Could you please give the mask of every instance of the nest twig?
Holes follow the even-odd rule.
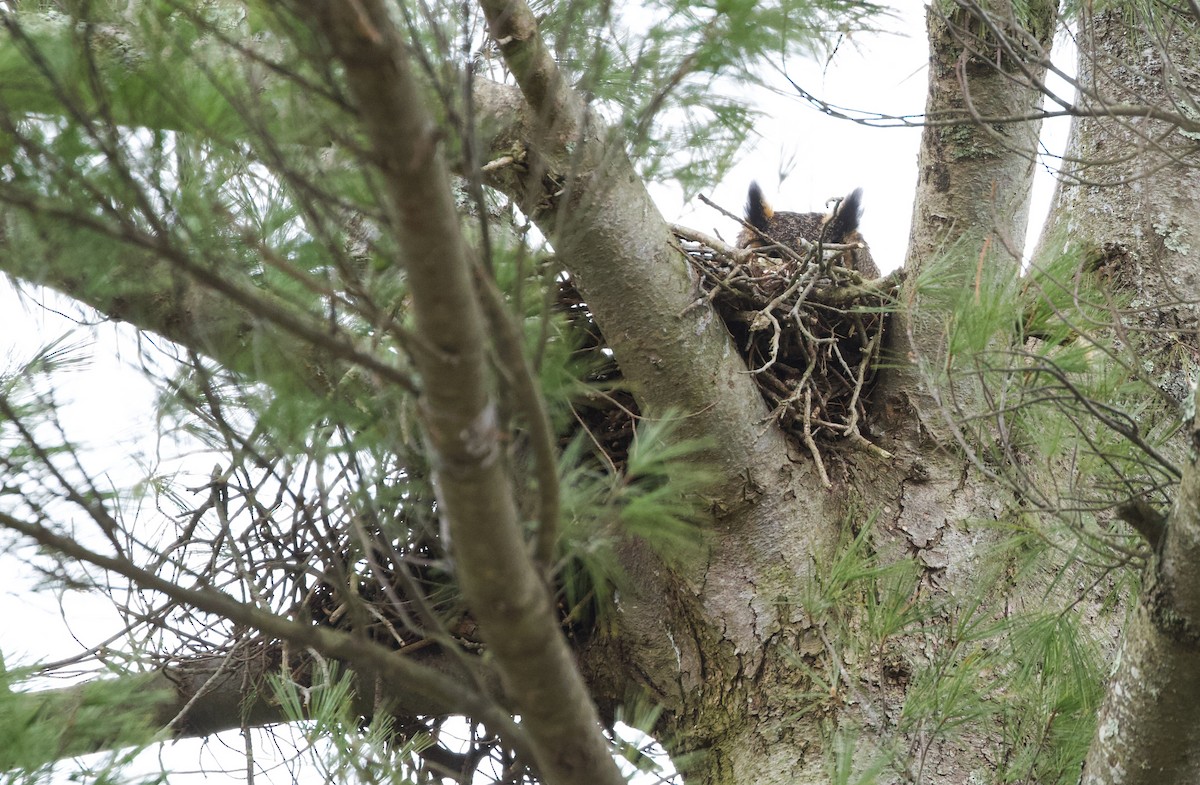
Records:
[[[803,255],[792,253],[781,259],[765,256],[756,250],[737,248],[685,227],[671,226],[688,263],[698,272],[703,293],[692,306],[711,304],[730,330],[771,412],[770,416],[812,454],[823,483],[830,484],[818,440],[839,440],[884,459],[892,456],[868,438],[866,405],[874,380],[891,300],[900,279],[900,273],[878,280],[864,280],[858,273],[820,258],[816,248]],[[846,246],[824,245],[825,252],[841,252]]]

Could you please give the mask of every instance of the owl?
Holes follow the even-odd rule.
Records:
[[[746,222],[781,244],[803,253],[803,249],[796,240],[801,239],[810,243],[861,244],[860,248],[845,251],[834,261],[856,272],[866,279],[880,278],[880,273],[858,229],[862,208],[862,189],[858,188],[839,201],[830,214],[774,211],[764,198],[761,190],[756,182],[751,182],[746,207]],[[738,237],[737,243],[740,248],[762,248],[767,255],[772,255],[769,244],[749,229],[744,228]]]

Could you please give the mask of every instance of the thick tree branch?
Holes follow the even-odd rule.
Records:
[[[989,264],[1010,264],[1016,273],[1025,237],[1040,123],[1035,121],[997,128],[977,122],[976,118],[1025,114],[1041,105],[1042,93],[1025,78],[1014,78],[1024,69],[1041,79],[1046,66],[1029,66],[1005,56],[992,61],[975,51],[989,42],[972,39],[972,32],[983,24],[969,9],[958,8],[944,16],[938,7],[927,9],[931,55],[926,116],[960,118],[957,128],[927,127],[922,136],[919,180],[906,265],[914,274],[956,242],[966,241],[960,266],[968,274],[974,267],[974,256],[988,236],[998,238],[991,250],[1009,252],[996,254]],[[1035,31],[1042,46],[1048,48],[1057,13],[1053,2],[1031,3],[1026,24]]]
[[[1200,746],[1200,573],[1195,566],[1200,563],[1200,456],[1194,446],[1200,443],[1200,426],[1193,420],[1190,431],[1193,449],[1172,511],[1160,541],[1140,602],[1125,633],[1121,651],[1098,718],[1097,732],[1087,757],[1081,781],[1089,785],[1153,785],[1200,782],[1200,760],[1195,753]]]
[[[525,98],[545,132],[558,134],[565,140],[576,137],[585,118],[583,102],[567,82],[539,32],[536,18],[529,6],[519,0],[479,0],[488,20],[492,37],[497,43]]]
[[[684,415],[683,433],[710,441],[709,457],[717,466],[719,475],[738,483],[724,489],[724,501],[734,506],[745,496],[739,478],[764,478],[786,462],[785,442],[778,429],[755,424],[766,416],[766,408],[724,328],[708,308],[691,308],[699,292],[683,256],[614,133],[599,122],[565,80],[542,42],[531,10],[522,2],[487,0],[482,4],[497,42],[528,103],[519,146],[522,163],[494,171],[490,182],[505,189],[548,235],[599,324],[637,398],[650,411],[676,410]],[[511,112],[515,100],[494,87],[481,104],[484,108],[505,107]],[[495,138],[502,140],[514,135],[512,124]]]
[[[153,672],[105,678],[57,689],[14,694],[16,715],[41,717],[45,724],[44,734],[61,740],[51,759],[108,751],[120,746],[143,744],[163,738],[164,728],[172,739],[202,737],[228,730],[259,727],[290,721],[266,684],[269,676],[282,674],[292,681],[309,685],[311,660],[305,651],[287,661],[286,648],[279,644],[251,644],[234,647],[230,653],[178,661]],[[423,666],[454,679],[457,659],[426,650],[414,656]],[[419,712],[401,712],[399,706],[390,706],[403,726],[418,716],[429,716],[432,710],[421,696],[406,693],[398,703],[420,708]],[[106,728],[75,729],[72,724],[76,717],[88,716],[90,707],[112,719]],[[372,685],[356,694],[356,711],[369,718],[377,708]],[[122,728],[122,734],[105,732],[109,729]],[[236,658],[235,667],[228,667],[230,657]],[[6,769],[0,752],[0,770]],[[403,686],[392,682],[391,691]]]
[[[726,477],[740,477],[755,455],[770,472],[786,458],[783,440],[777,429],[756,427],[752,422],[765,414],[765,407],[720,324],[707,309],[689,308],[696,293],[681,254],[619,144],[593,119],[544,51],[531,17],[518,6],[510,16],[502,4],[493,4],[490,12],[498,22],[497,34],[519,68],[531,108],[515,88],[474,79],[478,127],[471,132],[487,132],[479,147],[492,151],[483,173],[488,183],[510,194],[552,239],[601,325],[636,395],[650,411],[681,410],[687,435],[711,439],[711,456]],[[126,51],[124,38],[116,28],[95,39],[112,47],[93,59],[102,69],[92,77],[105,89],[106,109],[120,123],[214,135],[224,141],[269,135],[273,141],[323,144],[329,133],[304,122],[247,117],[207,75],[236,74],[243,53],[230,50],[228,67],[218,65],[219,45],[205,50],[206,70],[182,82],[210,93],[187,97],[160,89],[166,82],[155,60]],[[112,279],[127,282],[119,302],[101,292],[83,292],[85,277],[67,271],[65,260],[43,259],[37,272],[15,268],[21,260],[9,257],[2,263],[14,276],[38,281],[227,363],[231,347],[252,347],[261,363],[312,355],[314,351],[284,340],[279,350],[259,334],[246,341],[246,311],[190,289],[190,301],[180,302],[171,286],[141,286],[142,274],[124,269],[164,271],[148,280],[161,282],[170,268],[142,255],[117,265]],[[68,97],[72,116],[87,117],[97,112],[93,97],[61,94],[69,68],[47,70],[59,60],[42,55],[36,68],[28,55],[42,45],[52,52],[73,53],[80,45],[69,25],[24,34],[21,48],[10,42],[0,66],[10,90],[0,93],[0,101],[12,117],[30,112],[61,113]],[[261,75],[265,104],[289,106],[301,104],[292,93],[311,88],[272,68]],[[340,380],[342,373],[314,357],[308,364],[317,375]],[[193,117],[187,109],[193,105],[226,106],[227,112]],[[727,494],[732,499],[742,496],[739,488]],[[245,362],[230,367],[247,370]]]
[[[441,515],[448,527],[460,584],[533,746],[534,761],[548,783],[620,783],[625,782],[608,752],[597,713],[552,612],[550,596],[528,554],[518,519],[486,376],[484,320],[472,280],[469,253],[462,238],[434,121],[425,108],[406,52],[382,4],[369,0],[305,3],[303,8],[342,64],[383,181],[412,296],[417,331],[432,348],[415,356],[423,384],[423,428],[436,461],[436,482]]]
[[[969,9],[958,7],[946,13],[934,5],[927,9],[930,56],[926,116],[962,118],[956,127],[925,126],[922,136],[917,189],[905,268],[909,272],[900,299],[908,304],[889,335],[890,353],[900,359],[884,374],[877,392],[895,398],[880,411],[902,415],[895,428],[914,428],[910,404],[924,396],[921,368],[938,369],[945,365],[946,325],[938,315],[927,313],[917,301],[922,271],[941,259],[947,263],[945,271],[969,286],[985,273],[990,278],[997,267],[1018,276],[1028,219],[1040,124],[1036,122],[994,127],[971,121],[971,117],[1021,115],[1041,106],[1042,94],[1023,74],[1043,77],[1046,68],[1015,62],[1009,57],[986,58],[975,52],[986,44],[973,36],[986,37],[986,26]],[[1028,27],[1021,35],[1036,35],[1044,48],[1050,44],[1057,11],[1053,1],[1031,3],[1022,22]],[[925,399],[924,414],[952,416],[931,399]]]

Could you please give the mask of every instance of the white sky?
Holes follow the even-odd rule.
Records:
[[[750,180],[757,180],[777,210],[822,211],[826,200],[861,186],[865,189],[862,231],[884,273],[899,266],[905,251],[912,207],[920,129],[874,129],[827,117],[796,96],[762,92],[769,117],[761,124],[752,150],[726,180],[704,194],[733,212],[740,214]],[[842,106],[894,114],[918,114],[924,110],[927,60],[923,2],[899,0],[897,16],[883,33],[858,35],[844,42],[830,65],[799,61],[789,64],[789,75],[811,93]],[[151,404],[153,395],[134,369],[138,349],[129,331],[107,324],[96,329],[96,358],[90,368],[72,375],[72,385],[62,393],[75,401],[63,414],[74,436],[107,449],[97,454],[98,468],[129,478],[135,451],[153,449]],[[8,579],[0,596],[0,618],[6,619],[0,645],[9,666],[66,656],[103,639],[116,621],[104,599],[68,593],[61,612],[53,597],[28,594],[33,577],[8,558],[2,562]],[[15,355],[23,357],[75,326],[53,312],[19,304],[7,286],[0,285],[0,361]],[[699,202],[684,206],[676,190],[653,186],[652,193],[669,219],[731,239],[738,232],[735,224]],[[1043,170],[1036,188],[1030,235],[1035,238],[1051,196],[1052,178]],[[1052,150],[1060,151],[1065,142],[1066,122],[1051,123],[1044,134]],[[65,309],[57,297],[45,296],[52,308]],[[790,175],[780,182],[779,171],[791,162]],[[187,756],[171,755],[183,765]]]

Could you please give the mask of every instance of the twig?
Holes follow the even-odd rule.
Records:
[[[814,459],[815,464],[823,485],[826,489],[833,488],[826,471],[822,458],[813,438],[811,428],[811,393],[809,387],[804,388],[804,399],[803,438],[805,443]]]
[[[721,257],[734,264],[744,264],[752,259],[756,255],[753,249],[730,246],[720,240],[705,233],[672,223],[669,227],[672,233],[681,239],[697,243],[714,252],[717,256]]]
[[[805,249],[806,253],[803,257],[789,246],[784,244],[756,227],[744,219],[724,209],[701,194],[697,197],[704,203],[721,213],[725,216],[734,220],[761,239],[768,243],[772,248],[780,251],[789,259],[798,263],[804,263],[813,246],[802,238],[795,238],[796,243]]]

